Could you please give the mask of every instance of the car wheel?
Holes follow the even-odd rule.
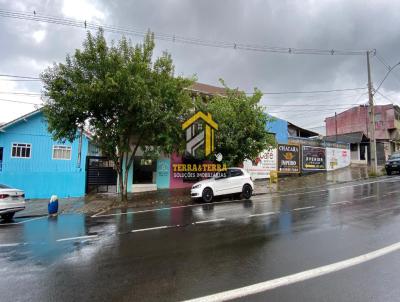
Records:
[[[13,213],[6,213],[1,215],[1,218],[6,221],[9,221],[13,219],[15,212],[11,212]]]
[[[249,184],[245,184],[243,187],[242,192],[242,197],[245,199],[250,199],[252,195],[252,188]]]
[[[204,189],[202,193],[202,197],[203,201],[208,203],[212,201],[213,197],[213,192],[211,188],[208,187]]]
[[[389,169],[386,170],[387,175],[391,175],[392,173],[393,172]]]

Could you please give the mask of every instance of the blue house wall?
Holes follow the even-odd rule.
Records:
[[[3,147],[3,159],[0,174],[0,183],[24,190],[27,199],[40,198],[49,198],[53,194],[57,195],[61,198],[72,197],[80,197],[85,195],[85,165],[89,142],[86,136],[83,135],[80,168],[78,165],[78,155],[79,141],[75,140],[72,144],[68,142],[64,143],[57,142],[52,139],[51,135],[47,130],[47,124],[44,119],[42,112],[38,112],[4,128],[0,135],[0,147]],[[31,144],[31,158],[12,158],[11,156],[13,143],[27,143]],[[71,146],[71,160],[52,159],[53,145],[64,145]]]
[[[288,122],[284,120],[271,116],[270,115],[271,120],[267,122],[266,129],[269,132],[275,134],[276,139],[278,143],[283,144],[287,144],[288,142]]]

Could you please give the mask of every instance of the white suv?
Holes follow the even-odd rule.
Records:
[[[195,183],[192,187],[191,192],[191,197],[194,199],[202,198],[204,202],[211,202],[214,196],[228,195],[233,194],[241,194],[241,198],[250,199],[252,195],[254,189],[254,185],[249,174],[245,170],[241,168],[229,168],[224,176],[212,178]]]
[[[18,189],[14,189],[9,187],[5,185],[0,184],[0,215],[2,219],[7,220],[11,220],[16,212],[20,211],[25,209],[25,196],[24,192]]]

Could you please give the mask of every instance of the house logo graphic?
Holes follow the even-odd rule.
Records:
[[[212,118],[211,114],[207,112],[207,115],[202,112],[198,112],[191,117],[182,124],[182,130],[186,130],[186,152],[191,155],[195,157],[201,149],[198,148],[204,147],[204,156],[210,155],[215,149],[215,130],[218,130],[218,125]]]

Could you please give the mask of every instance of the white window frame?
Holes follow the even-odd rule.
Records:
[[[72,158],[72,146],[60,145],[53,145],[52,148],[52,160],[71,160]],[[70,154],[69,158],[55,158],[54,155],[55,153],[53,152],[57,149],[59,150],[61,149],[68,150],[68,149],[70,150]]]
[[[12,142],[11,145],[11,158],[20,159],[31,159],[32,155],[32,144],[30,143],[14,142]],[[18,145],[26,145],[25,146],[25,147],[29,146],[30,151],[29,153],[29,157],[13,156],[13,151],[14,145],[17,145],[16,147],[18,148]]]

